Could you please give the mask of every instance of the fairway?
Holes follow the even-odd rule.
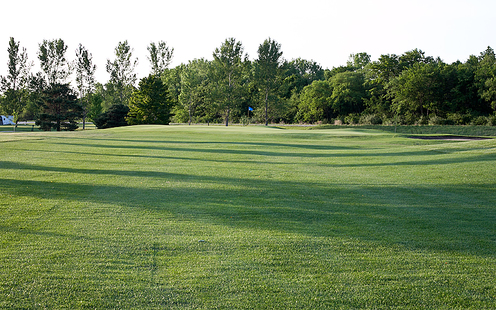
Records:
[[[38,132],[0,133],[0,309],[496,309],[496,140],[458,141],[417,140],[398,134],[371,129],[352,128],[311,130],[250,126],[134,126],[111,129],[70,132]]]

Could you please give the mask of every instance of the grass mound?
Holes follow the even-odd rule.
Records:
[[[287,130],[259,127],[133,126],[124,128],[61,133],[24,133],[0,135],[0,308],[239,309],[248,309],[465,308],[496,308],[496,303],[496,251],[495,140],[451,141],[411,140],[394,133],[362,128],[310,130]]]

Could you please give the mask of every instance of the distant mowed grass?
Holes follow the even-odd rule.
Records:
[[[121,128],[60,133],[0,133],[0,309],[377,309],[496,309],[496,139],[464,142],[409,139],[399,134],[360,128],[301,130],[257,127],[185,126],[137,126]]]

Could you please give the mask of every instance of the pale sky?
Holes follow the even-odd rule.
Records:
[[[44,40],[63,39],[68,46],[67,58],[73,61],[78,43],[83,44],[93,56],[98,81],[104,83],[109,79],[105,66],[107,59],[114,60],[114,49],[120,41],[128,40],[139,62],[137,73],[139,78],[146,76],[150,71],[146,48],[152,42],[164,41],[175,50],[172,67],[196,58],[212,59],[212,53],[226,38],[233,37],[241,42],[252,60],[256,58],[258,46],[269,37],[281,44],[284,58],[290,60],[299,57],[315,61],[325,68],[345,65],[349,55],[355,53],[366,52],[376,61],[381,54],[400,54],[415,48],[423,50],[428,56],[441,57],[445,62],[466,61],[470,55],[478,55],[489,46],[496,48],[496,0],[308,0],[304,1],[256,0],[245,1],[225,0],[155,0],[125,1],[103,0],[1,0],[0,11],[0,75],[7,75],[7,51],[9,38],[13,37],[27,48],[29,59],[35,62],[34,72],[39,70],[37,55],[38,45]]]

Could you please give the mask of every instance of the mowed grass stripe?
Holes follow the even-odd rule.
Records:
[[[0,308],[158,308],[196,309],[421,308],[494,308],[496,292],[494,281],[496,254],[495,140],[462,142],[414,141],[395,134],[363,129],[300,130],[254,127],[139,126],[106,130],[65,133],[21,133],[1,144],[3,152],[0,156]]]

